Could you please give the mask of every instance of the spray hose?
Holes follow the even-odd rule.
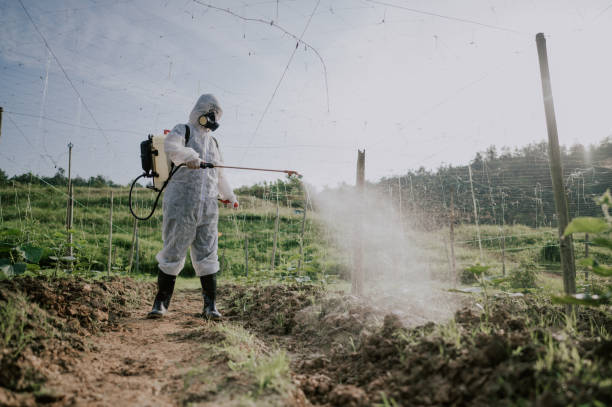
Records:
[[[137,177],[131,184],[128,199],[129,209],[132,215],[138,220],[144,221],[150,219],[153,215],[157,207],[160,196],[172,177],[177,171],[177,170],[186,165],[181,163],[181,165],[173,167],[169,174],[168,178],[164,183],[158,192],[150,213],[145,217],[140,217],[134,212],[132,204],[132,197],[133,189],[139,179],[145,177],[151,178],[156,175],[146,172]],[[222,168],[257,171],[274,172],[284,173],[290,176],[295,175],[302,179],[302,175],[296,171],[290,170],[281,170],[271,169],[255,168],[231,166],[217,165],[206,162],[201,162],[200,168],[204,169],[209,168]],[[218,200],[224,203],[228,203],[223,200]]]

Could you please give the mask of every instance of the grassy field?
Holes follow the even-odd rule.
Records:
[[[56,263],[51,257],[62,257],[67,250],[65,225],[66,211],[66,196],[53,187],[20,187],[0,189],[0,241],[3,257],[10,255],[16,247],[31,246],[43,248],[43,255],[37,263],[41,268],[54,268]],[[245,238],[248,238],[248,252],[249,272],[256,275],[262,271],[271,270],[271,262],[276,212],[276,203],[250,197],[239,197],[241,205],[239,210],[221,208],[219,222],[219,254],[222,270],[226,274],[237,277],[245,274]],[[106,271],[108,262],[110,215],[110,189],[75,188],[75,196],[73,230],[75,269],[82,271]],[[275,269],[279,277],[296,275],[300,254],[302,213],[297,209],[280,206]],[[322,278],[322,273],[337,273],[343,266],[333,260],[333,249],[322,239],[321,226],[308,216],[305,225],[301,274],[313,279]],[[112,269],[116,272],[127,272],[130,260],[134,219],[128,211],[127,189],[114,188],[113,208]],[[160,207],[150,220],[138,222],[138,250],[134,257],[133,273],[156,273],[157,267],[155,255],[162,247],[161,230],[162,212]],[[135,195],[139,213],[145,213],[151,207],[153,196],[148,190],[139,190]],[[188,255],[183,277],[193,276],[194,272]],[[37,269],[36,264],[28,264],[29,270]]]

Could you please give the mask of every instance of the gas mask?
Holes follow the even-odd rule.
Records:
[[[211,131],[215,131],[219,126],[219,124],[217,123],[214,111],[211,111],[207,113],[200,116],[198,120],[199,124],[204,127],[210,129]]]

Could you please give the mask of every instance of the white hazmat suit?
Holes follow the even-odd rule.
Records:
[[[187,249],[191,247],[191,259],[196,275],[201,277],[216,273],[219,269],[217,252],[218,246],[218,205],[217,198],[230,201],[233,205],[237,200],[221,168],[193,169],[182,167],[175,172],[166,188],[163,199],[163,225],[162,234],[164,247],[156,256],[161,271],[170,276],[177,276],[184,266]],[[199,124],[199,117],[213,110],[218,121],[223,113],[218,101],[213,95],[205,94],[198,99],[189,117],[190,137],[186,144],[186,129],[184,124],[176,125],[166,138],[164,147],[167,155],[175,166],[199,159],[205,162],[222,165],[222,158],[216,141],[212,136],[210,130]]]

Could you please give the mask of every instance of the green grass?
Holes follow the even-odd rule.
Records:
[[[242,206],[238,211],[221,207],[219,221],[219,256],[224,277],[239,277],[245,274],[244,242],[247,235],[249,240],[249,272],[255,275],[265,272],[269,274],[296,274],[299,253],[302,216],[292,208],[281,207],[275,266],[275,273],[271,273],[271,261],[276,211],[275,203],[251,197],[239,197]],[[35,245],[45,249],[39,264],[42,269],[52,269],[56,263],[49,258],[59,251],[62,256],[66,249],[65,237],[57,232],[65,232],[66,196],[51,187],[21,186],[0,188],[0,258],[9,258],[11,251],[16,247],[24,245]],[[77,258],[75,269],[93,271],[106,271],[108,260],[108,244],[110,201],[110,188],[84,188],[75,188],[75,200],[73,222],[74,253]],[[128,269],[134,221],[127,207],[127,188],[114,188],[112,268],[115,273]],[[319,223],[308,217],[305,230],[303,273],[314,279],[320,278],[322,273],[338,273],[343,262],[335,258],[328,242],[322,241]],[[139,222],[138,273],[157,273],[156,253],[162,248],[161,230],[162,211],[160,206],[151,220]],[[141,214],[152,203],[152,194],[144,189],[134,195]],[[182,276],[194,276],[194,271],[188,254]]]

